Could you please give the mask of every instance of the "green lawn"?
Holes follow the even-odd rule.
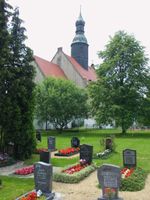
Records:
[[[137,151],[137,166],[142,168],[149,172],[150,172],[150,153],[149,149],[150,143],[150,131],[130,131],[124,136],[121,135],[119,129],[115,130],[89,130],[71,131],[66,131],[60,134],[54,131],[46,132],[42,132],[42,142],[37,144],[37,148],[47,148],[47,136],[56,136],[56,147],[59,151],[59,149],[66,148],[71,146],[71,139],[74,135],[79,138],[81,144],[88,144],[93,145],[94,154],[95,153],[102,151],[102,147],[99,140],[109,135],[115,135],[116,152],[115,152],[106,160],[97,159],[93,159],[93,162],[99,166],[104,163],[108,163],[118,165],[121,167],[123,166],[123,160],[122,151],[127,148],[134,149]],[[34,183],[33,179],[24,178],[26,179],[19,178],[9,177],[1,177],[3,183],[3,187],[0,191],[0,199],[7,200],[14,200],[18,196],[34,188]],[[62,167],[75,163],[79,161],[79,157],[71,159],[61,158],[62,159],[52,158],[51,161],[52,165]],[[25,161],[26,164],[29,165],[39,161],[39,155],[33,154],[32,158]]]

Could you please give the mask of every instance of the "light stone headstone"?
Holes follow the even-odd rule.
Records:
[[[120,168],[118,166],[107,164],[103,164],[97,171],[97,175],[99,183],[102,189],[102,197],[98,198],[98,200],[106,200],[110,199],[115,200],[121,200],[123,199],[118,197],[118,193],[121,181],[121,175]]]
[[[123,163],[124,167],[128,167],[128,168],[132,167],[136,167],[136,150],[129,149],[125,149],[124,151],[123,149]]]

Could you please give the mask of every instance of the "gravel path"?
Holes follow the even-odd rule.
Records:
[[[67,184],[63,183],[53,182],[53,191],[55,191],[62,194],[62,196],[63,200],[97,200],[97,198],[101,196],[101,190],[96,186],[98,185],[97,172],[95,171],[82,181],[80,183],[76,184]],[[119,197],[121,197],[125,200],[150,200],[150,175],[148,175],[148,177],[146,181],[145,188],[142,190],[138,192],[119,192]],[[23,162],[20,162],[16,164],[11,166],[0,168],[0,175],[7,175],[15,171],[15,169],[17,169],[23,166]]]
[[[77,184],[64,184],[53,182],[53,188],[54,190],[59,192],[62,193],[63,200],[73,200],[71,199],[78,200],[97,200],[97,198],[101,196],[101,191],[100,189],[96,187],[98,185],[97,172],[95,171],[88,177],[79,183]],[[136,192],[119,192],[119,197],[121,197],[125,200],[150,200],[150,175],[149,175],[146,181],[146,183],[145,187],[142,191]]]

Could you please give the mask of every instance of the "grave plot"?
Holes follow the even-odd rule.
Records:
[[[59,150],[58,152],[53,155],[58,156],[66,156],[67,157],[72,156],[79,153],[80,151],[80,141],[77,137],[73,137],[71,140],[71,147]]]
[[[52,165],[47,163],[42,162],[38,162],[34,164],[34,177],[35,189],[15,199],[18,200],[36,200],[38,198],[40,200],[39,196],[40,197],[46,197],[43,199],[48,200],[53,200],[55,198],[57,200],[56,195],[57,197],[57,193],[52,191],[52,178],[53,174]]]
[[[70,147],[68,148],[59,150],[58,152],[53,155],[58,156],[63,156],[66,157],[64,156],[68,157],[79,153],[80,149],[79,147],[75,148],[74,147]]]
[[[96,165],[95,167],[93,163],[92,165],[93,146],[88,145],[84,144],[80,146],[80,158],[79,163],[75,164],[63,169],[62,171],[58,173],[54,173],[54,175],[53,180],[58,182],[71,183],[76,183],[88,176],[88,175],[96,169]]]

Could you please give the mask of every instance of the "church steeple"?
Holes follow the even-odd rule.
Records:
[[[87,40],[84,34],[84,30],[85,22],[83,19],[82,14],[81,16],[81,11],[80,9],[80,13],[78,18],[75,24],[76,26],[76,30],[75,32],[76,34],[72,42],[71,47],[71,55],[84,69],[88,70],[88,45]]]

